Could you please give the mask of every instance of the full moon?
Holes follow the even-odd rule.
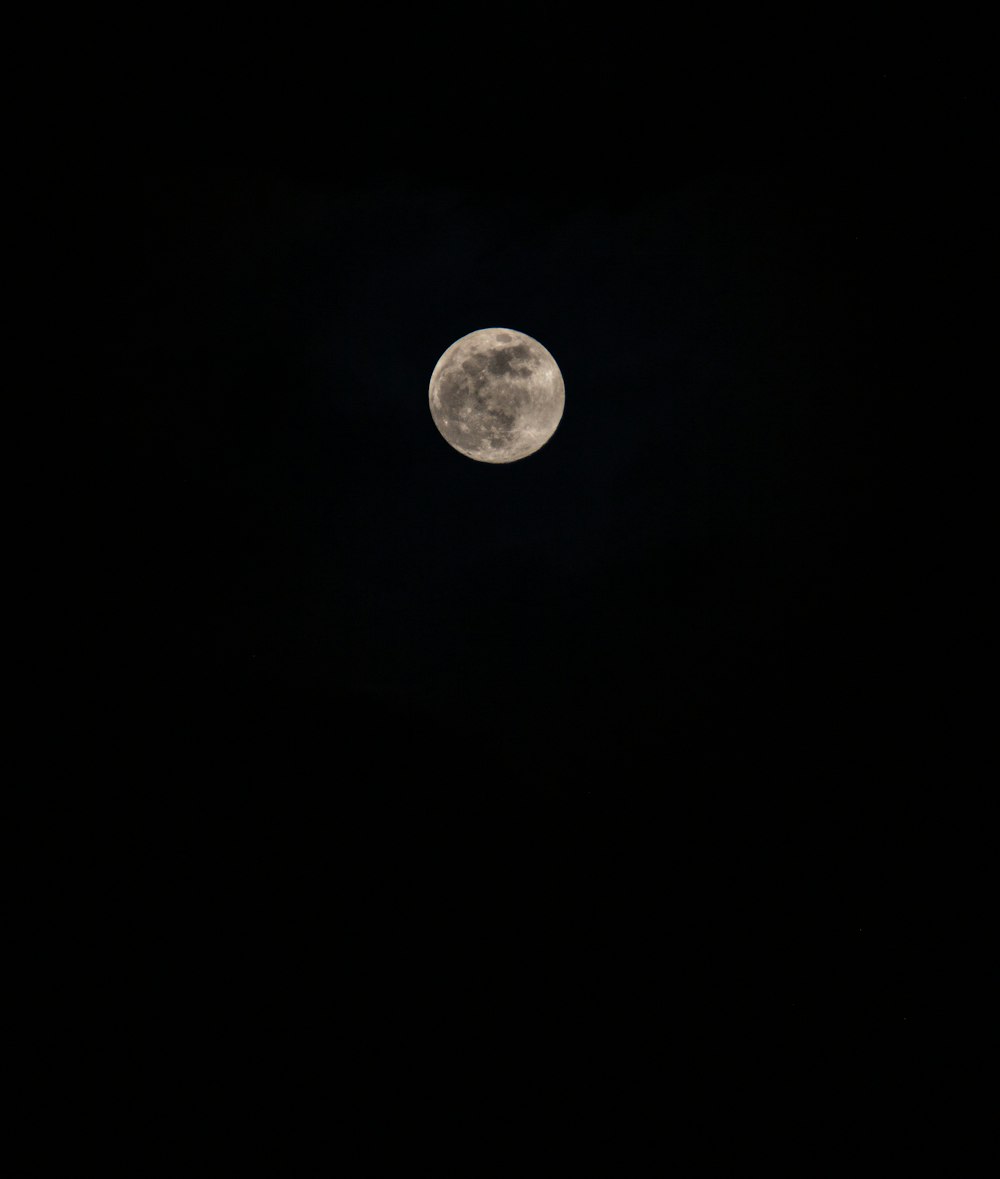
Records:
[[[478,462],[511,463],[538,451],[552,436],[562,418],[565,396],[563,377],[553,357],[539,342],[521,332],[504,328],[486,328],[469,333],[452,344],[437,362],[430,381],[429,398],[431,415],[440,433],[453,448]]]

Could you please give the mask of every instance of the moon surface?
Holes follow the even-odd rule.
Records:
[[[453,343],[440,358],[432,374],[429,391],[430,412],[440,433],[453,448],[478,462],[512,463],[537,451],[550,439],[560,422],[564,410],[565,390],[562,375],[553,357],[539,342],[519,331],[503,328],[486,328],[472,332]]]

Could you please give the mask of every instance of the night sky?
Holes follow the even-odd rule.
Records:
[[[804,1058],[849,1033],[873,1060],[916,1056],[922,1035],[950,1036],[929,971],[947,931],[919,838],[931,809],[914,783],[938,750],[924,680],[933,638],[915,644],[922,606],[913,593],[917,539],[929,520],[913,497],[894,344],[906,312],[908,174],[900,146],[917,105],[929,133],[950,136],[949,116],[877,54],[720,77],[681,71],[685,50],[605,29],[564,53],[557,30],[538,29],[528,66],[517,37],[470,32],[468,51],[428,70],[434,30],[405,70],[347,39],[329,52],[276,48],[277,67],[234,47],[223,71],[196,51],[134,55],[105,87],[114,118],[94,126],[94,174],[111,177],[123,246],[113,259],[127,326],[111,364],[128,395],[130,510],[122,597],[135,605],[121,687],[144,895],[140,1005],[154,1044],[141,1067],[217,1078],[182,1100],[207,1109],[220,1076],[279,1060],[310,1076],[332,1043],[379,1042],[412,1084],[428,1056],[460,1070],[485,1051],[513,1057],[522,1037],[585,1070],[598,1054],[696,1045],[787,1044]],[[502,467],[472,462],[445,444],[427,411],[428,380],[441,353],[462,334],[487,326],[513,327],[543,342],[563,371],[567,399],[560,429],[536,455]]]

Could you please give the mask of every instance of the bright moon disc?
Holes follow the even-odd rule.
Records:
[[[429,390],[430,411],[437,428],[448,443],[462,454],[480,462],[507,463],[521,459],[541,448],[554,433],[562,417],[565,397],[563,378],[553,357],[539,342],[521,332],[503,328],[487,328],[472,332],[456,341],[442,355],[433,372]]]

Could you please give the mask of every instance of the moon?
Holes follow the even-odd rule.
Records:
[[[473,460],[497,464],[515,462],[539,450],[552,436],[561,421],[566,391],[561,373],[551,354],[536,340],[520,331],[503,328],[486,328],[469,333],[452,344],[439,359],[430,380],[429,397],[431,415],[440,433],[452,447]]]

